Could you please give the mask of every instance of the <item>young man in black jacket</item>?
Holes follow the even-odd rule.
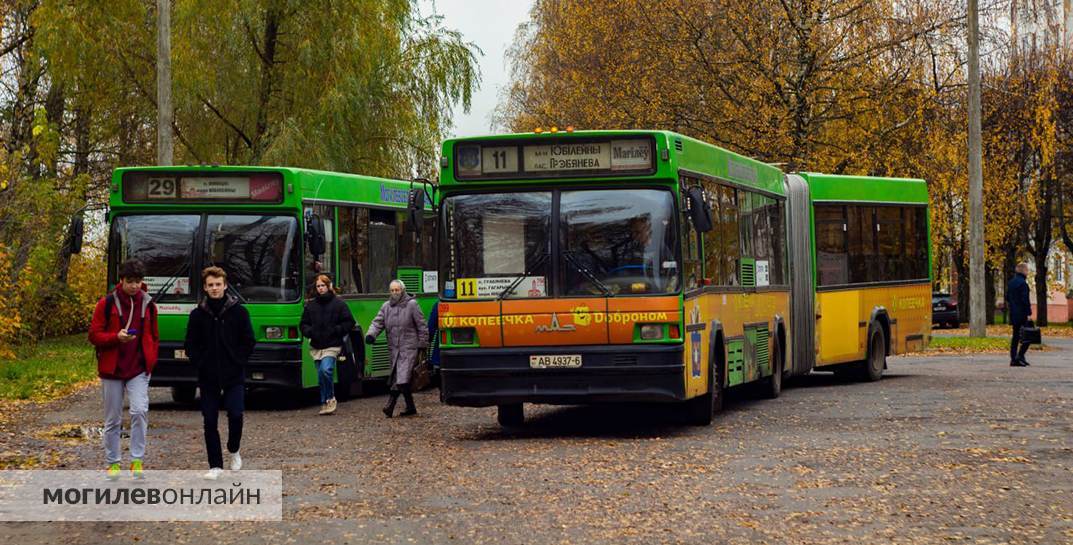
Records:
[[[1015,274],[1008,284],[1005,297],[1012,328],[1012,334],[1010,352],[1011,359],[1010,366],[1019,367],[1030,366],[1025,357],[1029,345],[1021,343],[1021,329],[1026,325],[1031,314],[1031,306],[1027,281],[1028,267],[1027,263],[1018,263]]]
[[[217,424],[221,406],[228,412],[228,450],[231,455],[231,470],[241,470],[242,461],[239,451],[243,425],[245,365],[254,348],[255,340],[248,311],[239,303],[237,297],[227,294],[226,272],[218,267],[208,267],[202,271],[203,286],[206,295],[190,314],[184,349],[197,370],[204,426],[204,435],[210,470],[204,477],[215,481],[223,471],[223,460]]]

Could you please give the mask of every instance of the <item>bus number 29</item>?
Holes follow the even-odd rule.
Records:
[[[148,196],[152,198],[167,198],[174,197],[176,193],[176,180],[172,178],[150,178],[148,181]]]

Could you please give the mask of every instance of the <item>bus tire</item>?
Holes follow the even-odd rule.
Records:
[[[181,386],[171,386],[171,396],[174,402],[176,403],[188,405],[193,404],[196,398],[197,387],[193,385],[185,385]]]
[[[347,401],[363,394],[363,390],[361,379],[357,377],[357,373],[353,364],[349,361],[340,361],[337,368],[337,376],[338,380],[334,388],[334,392],[337,399],[341,401]]]
[[[784,357],[777,335],[773,342],[772,358],[771,362],[772,372],[770,376],[763,379],[761,389],[761,396],[767,399],[777,399],[781,393],[784,366],[783,361]]]
[[[499,424],[503,427],[518,427],[524,425],[524,409],[521,403],[498,405],[498,410],[497,419]]]
[[[685,402],[687,419],[690,424],[700,426],[707,426],[711,424],[714,414],[722,410],[724,394],[721,377],[720,366],[715,359],[709,366],[709,387],[706,393]]]
[[[859,371],[859,376],[860,380],[870,382],[879,381],[882,377],[883,371],[886,366],[886,341],[882,332],[881,328],[874,325],[870,329],[869,335],[868,348],[865,360],[860,364]]]

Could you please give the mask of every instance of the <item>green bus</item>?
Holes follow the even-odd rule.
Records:
[[[619,402],[678,402],[689,421],[706,425],[721,406],[725,389],[753,384],[767,397],[778,397],[784,376],[826,369],[873,381],[882,375],[887,356],[924,347],[930,338],[929,261],[926,184],[921,180],[794,174],[674,132],[637,130],[512,134],[448,140],[443,145],[437,200],[440,211],[440,301],[438,305],[441,399],[456,406],[497,406],[501,425],[518,425],[524,421],[523,403],[572,404]]]
[[[315,274],[328,272],[361,328],[367,328],[379,307],[387,299],[389,281],[400,278],[428,312],[435,299],[436,281],[433,214],[407,210],[412,182],[296,168],[236,166],[172,166],[117,168],[112,177],[109,212],[108,279],[114,286],[118,264],[129,258],[140,258],[147,267],[146,285],[158,306],[161,341],[159,362],[151,378],[151,386],[171,387],[174,400],[187,403],[195,399],[196,375],[182,347],[188,316],[201,297],[200,270],[213,264],[228,272],[229,289],[249,308],[257,343],[246,370],[247,386],[292,389],[316,387],[316,370],[297,326]],[[352,335],[364,360],[357,366],[341,360],[337,374],[339,397],[360,394],[365,381],[385,379],[391,370],[385,343],[377,343],[367,350],[360,346],[361,334]]]

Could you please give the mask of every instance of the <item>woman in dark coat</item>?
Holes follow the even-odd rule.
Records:
[[[321,406],[319,415],[328,415],[334,413],[337,407],[334,391],[334,372],[339,356],[343,349],[344,338],[354,327],[355,321],[347,305],[334,293],[330,278],[326,275],[320,274],[315,277],[315,296],[306,303],[300,322],[301,333],[310,340],[310,353],[317,366]]]
[[[401,392],[405,400],[406,408],[399,416],[409,416],[417,414],[410,385],[412,373],[417,361],[419,352],[425,350],[428,345],[428,329],[421,310],[415,298],[406,292],[404,283],[396,279],[390,283],[390,299],[382,305],[368,330],[365,343],[373,344],[377,335],[382,331],[386,333],[391,363],[390,398],[383,411],[388,418],[392,417],[397,400]]]

